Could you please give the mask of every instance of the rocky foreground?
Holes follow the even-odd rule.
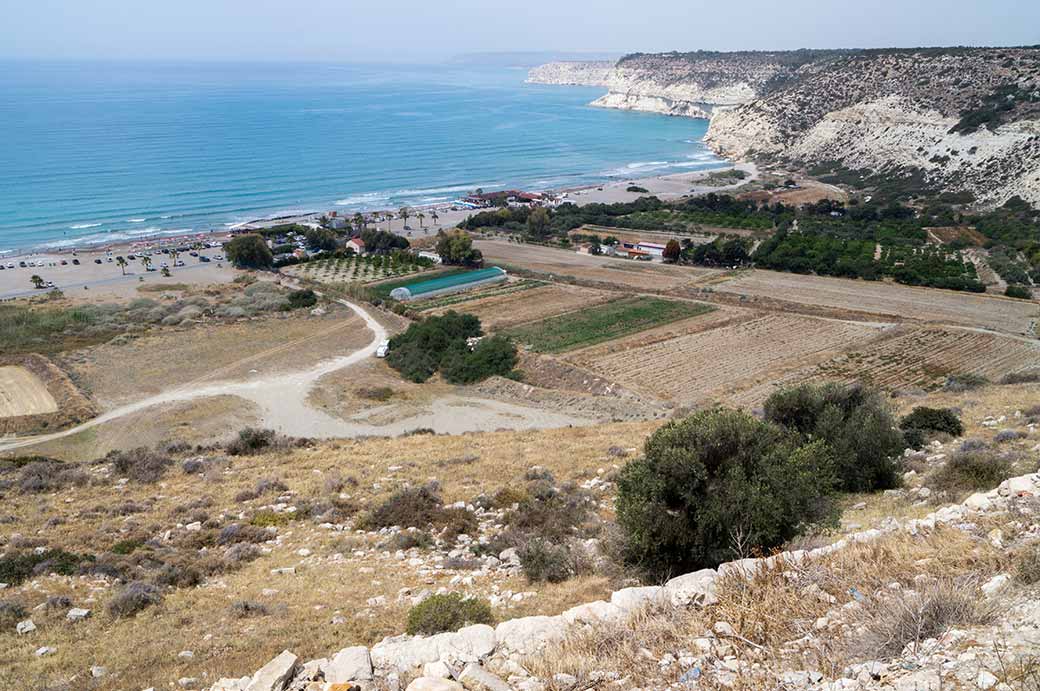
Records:
[[[758,687],[844,691],[864,689],[937,690],[945,687],[1007,690],[1035,688],[1040,676],[1040,598],[1036,588],[1016,587],[1016,575],[1003,570],[1003,555],[1040,538],[1040,473],[1008,479],[993,491],[976,493],[960,504],[949,505],[918,519],[885,521],[882,527],[855,532],[834,543],[813,549],[788,551],[768,558],[744,559],[677,577],[661,586],[623,588],[606,600],[579,605],[559,615],[512,619],[496,626],[476,625],[429,637],[392,636],[371,648],[349,647],[322,659],[303,662],[286,650],[249,678],[219,680],[210,691],[345,691],[349,689],[407,689],[411,691],[607,688],[721,688]],[[749,640],[752,630],[770,622],[756,621],[755,610],[744,610],[745,622],[734,617],[756,586],[801,601],[794,604],[818,615],[801,623],[803,634],[772,646]],[[866,557],[911,560],[915,576],[894,579],[876,588],[845,586],[840,576],[850,558],[859,562],[858,583],[871,581],[862,569],[893,567],[864,561]],[[896,644],[890,657],[836,665],[847,655],[838,651],[859,634],[881,630],[881,649]],[[652,671],[636,673],[609,647],[640,642],[633,653]],[[950,580],[965,563],[997,567],[984,578]],[[938,617],[950,622],[950,609],[972,626],[931,628]],[[768,603],[757,614],[777,613],[776,603]],[[916,628],[904,646],[907,626]],[[665,632],[667,625],[688,630]]]
[[[610,91],[592,105],[712,119],[706,142],[725,157],[750,159],[842,173],[852,180],[875,173],[897,174],[923,190],[959,193],[982,206],[996,206],[1017,195],[1035,204],[1040,203],[1040,48],[938,49],[716,53],[706,52],[625,56],[610,69],[603,63],[554,63],[531,70],[530,82],[603,86]]]

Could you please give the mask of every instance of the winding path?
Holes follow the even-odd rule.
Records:
[[[80,425],[56,433],[0,441],[0,451],[7,451],[71,436],[100,425],[144,410],[153,406],[194,400],[201,398],[226,395],[235,395],[257,403],[269,421],[272,412],[287,408],[296,412],[306,410],[307,415],[328,418],[321,427],[325,428],[331,423],[341,427],[344,422],[306,406],[306,398],[313,385],[321,378],[331,373],[351,366],[375,354],[377,347],[387,336],[386,330],[362,307],[341,299],[335,301],[350,309],[363,319],[373,336],[368,345],[350,354],[324,361],[310,369],[251,380],[246,382],[234,381],[217,382],[201,387],[179,387],[108,411]],[[274,416],[284,418],[285,413]]]

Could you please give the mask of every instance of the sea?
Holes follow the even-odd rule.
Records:
[[[219,230],[251,220],[318,211],[353,212],[447,203],[474,189],[562,189],[608,181],[711,168],[723,165],[702,143],[707,121],[588,107],[603,89],[525,84],[527,66],[458,64],[426,65],[142,63],[118,62],[0,62],[0,251],[106,244],[146,237]]]

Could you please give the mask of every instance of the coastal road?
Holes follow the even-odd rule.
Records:
[[[387,338],[387,330],[361,306],[341,299],[335,301],[349,308],[362,318],[373,336],[368,345],[352,353],[321,362],[310,369],[251,380],[247,382],[235,381],[218,382],[197,388],[180,387],[111,410],[84,423],[63,431],[44,435],[6,440],[0,439],[0,452],[17,449],[71,436],[100,425],[144,410],[154,406],[225,395],[234,395],[257,403],[262,411],[264,423],[276,429],[295,432],[301,429],[297,423],[306,423],[306,429],[335,431],[346,423],[307,405],[306,399],[314,384],[324,376],[351,366],[373,356],[380,343]]]

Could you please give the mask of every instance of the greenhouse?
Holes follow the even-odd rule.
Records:
[[[507,272],[497,266],[484,269],[454,274],[417,282],[396,288],[389,294],[392,299],[400,301],[409,301],[434,297],[468,290],[478,287],[506,281],[507,277]]]

